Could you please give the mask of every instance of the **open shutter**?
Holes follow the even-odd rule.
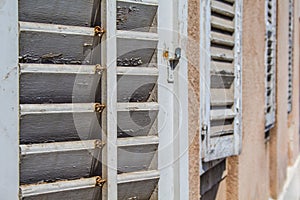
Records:
[[[201,56],[201,119],[202,135],[201,139],[202,149],[202,157],[205,162],[239,154],[241,142],[241,102],[242,98],[241,91],[241,68],[242,64],[241,39],[242,28],[241,24],[242,20],[242,0],[202,0],[201,22],[202,26],[201,31],[201,46],[205,49],[202,49]]]
[[[277,28],[276,23],[277,14],[276,10],[277,0],[266,0],[265,17],[266,29],[265,60],[265,72],[266,76],[265,81],[265,131],[269,131],[275,124],[276,99],[276,48],[277,44],[276,40],[277,36],[276,31]]]
[[[19,38],[20,106],[20,199],[99,199],[101,192],[101,185],[105,182],[101,178],[101,167],[98,162],[101,158],[102,141],[99,120],[104,107],[101,102],[99,88],[99,83],[104,70],[100,63],[98,46],[99,46],[102,33],[99,22],[99,0],[78,1],[74,0],[67,1],[19,0]]]
[[[169,105],[157,93],[165,93],[160,95],[172,99],[174,95],[165,91],[169,89],[157,82],[167,82],[167,68],[168,60],[163,57],[162,49],[158,50],[158,45],[162,46],[173,42],[166,33],[158,33],[159,26],[167,25],[162,16],[170,18],[173,11],[167,9],[170,2],[154,0],[137,1],[133,0],[73,0],[52,2],[43,0],[19,0],[20,53],[19,57],[20,83],[20,178],[20,199],[111,199],[157,199],[160,174],[158,168],[158,145],[165,146],[171,141],[164,137],[165,144],[161,144],[158,128],[164,129],[159,133],[163,135],[171,130],[164,128],[173,126],[172,118],[166,123],[164,118],[158,116],[160,102]],[[170,106],[164,111],[168,114],[172,114]],[[162,4],[165,10],[157,13]]]
[[[292,106],[293,90],[293,44],[294,20],[294,2],[293,0],[289,0],[289,31],[288,29],[289,36],[288,47],[289,45],[288,54],[288,112],[289,114],[292,110]]]

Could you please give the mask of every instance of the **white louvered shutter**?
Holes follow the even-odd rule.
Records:
[[[241,118],[242,110],[241,106],[242,96],[241,74],[242,60],[241,44],[242,38],[242,0],[202,0],[201,33],[201,100],[201,120],[202,132],[201,130],[202,157],[205,162],[239,154],[241,147]]]
[[[289,31],[288,29],[289,36],[288,47],[289,45],[288,54],[288,112],[289,114],[292,110],[293,91],[293,45],[294,39],[293,41],[294,23],[294,2],[293,0],[289,0]]]
[[[277,36],[276,29],[277,31],[277,19],[276,21],[277,15],[276,9],[277,1],[275,0],[266,0],[265,17],[266,28],[265,59],[265,116],[265,132],[269,131],[275,124],[276,99],[276,50],[277,44],[276,40]]]

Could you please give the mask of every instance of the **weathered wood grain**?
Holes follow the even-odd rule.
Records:
[[[37,0],[19,0],[19,21],[26,21],[43,23],[71,25],[80,26],[95,26],[96,17],[100,14],[97,10],[99,4],[99,0],[72,0],[60,1],[62,0],[57,1]]]
[[[58,103],[84,103],[99,102],[100,98],[100,92],[98,89],[100,79],[100,75],[87,75],[65,74],[22,74],[20,80],[20,103],[25,104]]]
[[[150,199],[150,198],[158,183],[158,179],[153,179],[155,180],[151,180],[135,182],[120,184],[118,186],[118,199],[134,199],[145,200]]]
[[[101,139],[101,128],[99,124],[99,118],[96,113],[79,113],[65,114],[59,113],[61,114],[52,114],[30,115],[26,115],[21,117],[20,122],[20,143],[23,144],[33,143],[54,142],[81,140],[94,139]]]
[[[119,111],[118,114],[118,120],[117,118],[118,124],[118,137],[139,136],[146,136],[148,135],[153,124],[157,117],[158,112],[157,110],[154,110],[150,111]]]
[[[97,45],[98,41],[98,37],[79,35],[69,35],[52,33],[36,32],[20,32],[20,63],[36,63],[59,64],[99,64],[97,63],[92,63],[93,59],[93,47]]]
[[[124,147],[118,148],[118,173],[124,173],[140,171],[152,170],[156,168],[157,170],[157,166],[151,166],[152,161],[155,157],[156,152],[157,154],[158,145],[143,145],[141,146],[136,146]]]
[[[40,144],[37,146],[41,146],[41,152],[38,151],[29,153],[25,153],[21,152],[20,169],[20,180],[21,184],[29,184],[39,182],[51,182],[59,180],[83,178],[89,177],[93,168],[93,159],[98,158],[99,151],[94,148],[92,149],[84,148],[75,150],[67,148],[64,149],[62,144],[60,149],[51,150],[49,146],[53,144]],[[83,143],[81,147],[85,147]]]
[[[158,8],[157,5],[143,4],[138,3],[122,2],[118,1],[117,4],[117,29],[120,30],[131,30],[148,32],[155,18],[156,13]]]

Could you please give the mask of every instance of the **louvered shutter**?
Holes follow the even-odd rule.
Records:
[[[266,28],[265,59],[265,86],[265,131],[269,131],[273,127],[275,123],[276,100],[276,48],[277,44],[276,40],[277,36],[276,31],[277,28],[276,23],[277,14],[276,10],[276,6],[277,0],[266,0],[265,17]]]
[[[288,48],[289,46],[288,53],[288,112],[289,114],[292,110],[293,86],[293,42],[294,20],[294,4],[293,0],[289,0],[289,29],[288,31],[289,35]]]
[[[242,111],[241,107],[242,95],[241,78],[242,56],[241,48],[242,20],[242,0],[202,0],[201,22],[202,26],[201,33],[201,47],[203,47],[201,54],[201,117],[202,135],[201,139],[202,149],[202,157],[204,162],[239,154],[241,147],[241,115]]]
[[[98,162],[101,158],[101,128],[99,123],[101,113],[104,108],[100,100],[99,84],[104,68],[100,66],[99,51],[99,46],[102,33],[99,22],[99,0],[73,1],[19,0],[19,59],[20,81],[20,199],[99,199],[101,192],[101,184],[105,181],[101,180],[101,167]]]
[[[157,46],[172,42],[167,34],[159,34],[157,24],[166,25],[156,21],[162,19],[162,13],[157,15],[161,4],[165,8],[164,15],[170,17],[171,10],[166,9],[169,2],[153,0],[138,1],[132,0],[89,0],[79,1],[75,0],[50,2],[43,0],[19,0],[20,54],[19,58],[20,72],[20,178],[20,199],[110,199],[157,199],[160,174],[158,168],[158,147],[160,143],[158,129],[166,126],[165,120],[158,117],[160,103],[165,99],[159,99],[159,91],[167,92],[164,84],[159,84],[158,76],[167,77],[166,62]],[[173,94],[162,94],[171,99]],[[160,83],[167,82],[167,79],[161,78]],[[167,126],[174,125],[169,120]]]

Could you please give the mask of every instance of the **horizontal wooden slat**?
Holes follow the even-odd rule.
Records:
[[[118,102],[147,102],[149,98],[152,91],[157,83],[158,77],[158,69],[153,67],[118,67],[117,70],[118,77],[117,90]]]
[[[20,182],[24,184],[29,184],[37,182],[50,182],[58,180],[71,179],[75,179],[83,177],[89,177],[91,173],[94,173],[93,167],[94,168],[93,164],[95,159],[99,159],[98,157],[101,147],[101,142],[97,140],[93,140],[89,141],[64,142],[52,143],[45,143],[25,145],[20,146],[21,151],[20,162]]]
[[[158,6],[158,0],[144,0],[140,1],[134,0],[117,0],[118,2],[131,3],[136,4],[149,5]]]
[[[220,88],[229,89],[234,83],[235,78],[234,75],[228,74],[222,72],[218,74],[212,73],[211,76],[211,88]]]
[[[211,9],[212,11],[217,13],[223,15],[230,17],[234,17],[235,13],[234,11],[234,7],[227,4],[223,3],[219,1],[213,0],[211,5]]]
[[[122,112],[139,111],[158,111],[159,109],[159,104],[155,102],[148,102],[146,103],[119,103],[117,104],[117,108],[118,112]]]
[[[137,172],[127,173],[119,174],[117,178],[118,185],[119,184],[128,183],[132,182],[136,182],[148,180],[159,179],[159,171],[155,170],[150,170],[152,171],[145,171]]]
[[[230,49],[223,48],[217,47],[212,46],[211,49],[211,55],[212,59],[217,60],[221,60],[228,61],[232,62],[234,59],[234,54],[233,56],[234,51]]]
[[[214,29],[215,28],[226,31],[233,33],[235,28],[234,27],[234,22],[230,20],[228,20],[218,17],[212,15],[211,18],[211,25]]]
[[[232,109],[216,109],[214,110],[215,109],[211,110],[211,117],[210,115],[211,120],[215,120],[230,119],[234,118],[236,116]]]
[[[92,177],[90,178],[86,178],[75,180],[63,181],[59,181],[52,183],[35,184],[25,185],[21,185],[20,188],[20,198],[34,197],[38,198],[39,196],[44,195],[58,193],[63,193],[68,191],[72,191],[76,194],[81,196],[76,196],[78,197],[82,197],[85,199],[89,199],[85,197],[81,195],[80,195],[80,191],[84,194],[86,195],[88,193],[81,191],[82,190],[91,189],[96,187],[97,180],[101,177]]]
[[[213,159],[217,159],[224,158],[230,156],[235,155],[239,152],[235,152],[235,149],[234,144],[235,146],[234,137],[236,136],[232,135],[225,135],[227,136],[215,137],[210,138],[209,142],[210,148],[209,146],[210,151],[208,152],[207,153],[205,158],[204,159],[205,162],[209,161]]]
[[[157,48],[158,42],[158,34],[154,33],[145,32],[123,31],[117,31],[117,47],[118,45],[117,54],[117,62],[118,66],[135,67],[137,66],[142,67],[147,67],[151,62]]]
[[[117,74],[119,75],[136,76],[158,76],[158,68],[152,67],[117,67]]]
[[[158,41],[158,34],[156,33],[146,32],[130,31],[118,30],[117,33],[117,38],[124,39],[128,39],[141,40],[154,41]]]
[[[72,35],[93,36],[95,35],[94,28],[83,27],[75,26],[60,25],[52,24],[39,23],[27,22],[19,22],[20,30],[22,32],[37,32],[44,33],[42,32],[49,33],[63,34]]]
[[[159,138],[156,136],[146,136],[142,137],[133,137],[119,138],[117,141],[117,146],[120,147],[134,146],[149,145],[157,145],[159,142]]]
[[[33,74],[37,73],[42,74],[91,74],[89,75],[96,74],[101,74],[102,72],[105,68],[100,66],[101,65],[71,65],[51,64],[29,64],[21,63],[20,66],[20,71],[21,75],[24,74],[29,73]]]
[[[59,24],[80,26],[84,26],[91,27],[95,22],[95,18],[99,17],[100,13],[99,12],[99,0],[83,0],[79,1],[77,0],[59,1],[37,0],[19,0],[19,20],[22,21]],[[93,16],[94,18],[90,17]]]
[[[69,151],[67,152],[73,151],[90,150],[95,149],[97,145],[101,144],[101,141],[95,140],[89,140],[87,141],[78,141],[70,142],[50,143],[33,144],[27,145],[20,145],[20,152],[22,156],[30,155],[34,154],[34,155],[38,154],[49,153],[53,153],[64,152]]]
[[[25,115],[44,114],[56,114],[61,113],[59,114],[68,113],[91,113],[101,111],[96,109],[101,108],[101,104],[97,103],[78,103],[74,104],[24,104],[20,105],[21,111],[21,115]]]
[[[215,89],[211,89],[211,106],[226,106],[233,105],[234,101],[234,97],[233,88],[227,89],[221,89],[213,88]]]
[[[224,73],[222,74],[234,75],[234,63],[231,63],[219,61],[212,61],[211,64],[211,73],[218,74],[220,74]]]
[[[231,134],[235,133],[234,132],[234,127],[233,122],[232,124],[218,125],[211,126],[210,132],[211,132],[210,136],[213,137],[224,135]]]
[[[234,38],[233,36],[228,36],[230,35],[223,34],[216,32],[211,32],[211,42],[214,44],[222,45],[230,47],[234,47],[235,43]]]
[[[145,1],[125,0],[119,0],[121,1],[117,1],[117,30],[126,30],[139,31],[144,32],[155,31],[156,27],[154,24],[156,24],[156,18],[158,7],[158,1],[150,0]],[[146,15],[144,14],[147,13]]]

